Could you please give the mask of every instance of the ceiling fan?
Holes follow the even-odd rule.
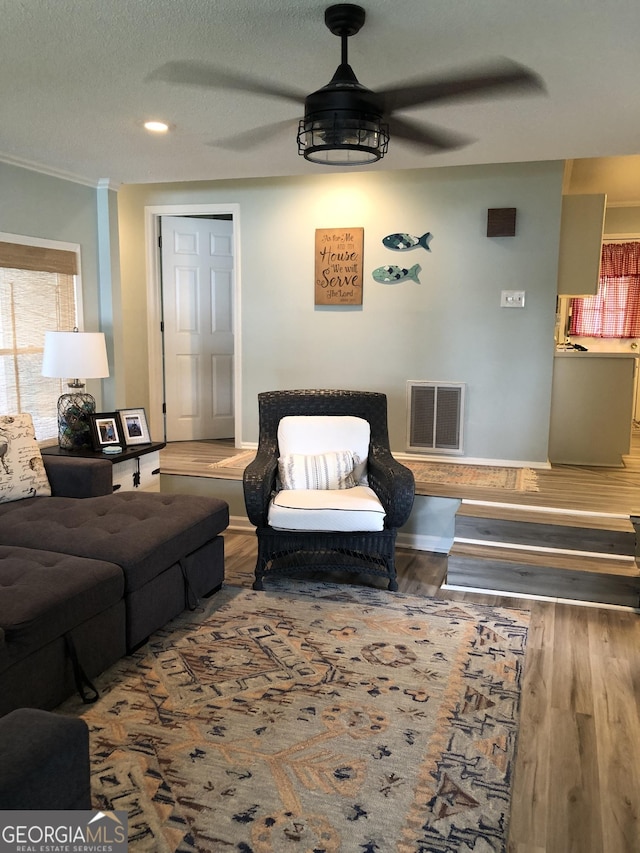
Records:
[[[446,150],[460,147],[470,141],[462,136],[395,115],[399,111],[432,103],[472,97],[484,97],[507,91],[529,92],[544,91],[542,80],[532,71],[512,61],[504,60],[451,77],[410,80],[375,92],[360,84],[348,61],[348,38],[359,32],[365,21],[365,9],[353,4],[335,4],[325,10],[325,24],[332,33],[341,39],[341,62],[329,84],[308,95],[291,87],[272,83],[198,62],[176,61],[167,63],[153,73],[150,79],[179,84],[224,88],[289,100],[304,105],[304,116],[298,123],[298,152],[310,161],[324,164],[352,166],[374,162],[382,158],[387,151],[390,138],[399,139],[426,150]],[[279,132],[292,121],[287,120],[243,133],[218,143],[236,148],[249,147]]]

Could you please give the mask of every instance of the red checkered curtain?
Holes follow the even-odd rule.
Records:
[[[598,294],[591,297],[571,299],[571,317],[569,335],[608,338],[631,338],[640,337],[640,242],[604,243],[602,250],[602,260]]]

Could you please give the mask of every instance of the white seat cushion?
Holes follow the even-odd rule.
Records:
[[[373,490],[367,486],[358,486],[345,490],[283,490],[277,493],[270,503],[268,515],[269,526],[276,529],[295,531],[342,531],[380,531],[384,529],[385,510]]]
[[[356,483],[366,484],[366,463],[369,451],[370,435],[370,424],[365,419],[353,416],[286,416],[280,420],[277,434],[280,457],[292,454],[315,455],[344,449],[352,451],[361,462],[354,470],[354,479]]]

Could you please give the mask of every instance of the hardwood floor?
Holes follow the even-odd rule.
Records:
[[[636,614],[608,610],[578,608],[565,605],[531,604],[531,621],[524,673],[520,736],[514,783],[514,797],[509,846],[509,853],[631,853],[640,850],[640,743],[638,643],[640,639],[640,623]]]
[[[460,498],[461,502],[455,517],[455,538],[449,557],[446,583],[450,586],[534,595],[570,601],[579,600],[637,608],[640,598],[640,572],[634,560],[636,535],[630,518],[640,508],[640,432],[634,432],[630,456],[625,458],[625,466],[618,468],[559,466],[536,470],[539,491],[524,491],[422,481],[416,481],[416,494],[428,496]],[[238,455],[238,450],[227,442],[206,441],[168,445],[161,453],[161,472],[239,480],[248,457],[246,451],[236,467],[217,467],[218,462]]]
[[[491,488],[450,486],[425,482],[416,482],[416,494],[461,498],[476,501],[561,509],[591,513],[621,514],[625,516],[640,515],[640,431],[633,431],[631,454],[625,459],[625,467],[618,468],[554,465],[547,469],[537,469],[538,492],[521,492]],[[242,469],[220,468],[213,470],[212,465],[240,452],[231,442],[211,441],[177,442],[168,444],[160,453],[162,472],[196,476],[240,478]]]
[[[529,610],[530,628],[523,677],[520,732],[514,783],[508,853],[640,853],[640,616],[632,611],[441,589],[447,570],[447,556],[399,548],[396,556],[400,592]],[[513,520],[529,518],[523,504],[555,512],[555,524],[575,525],[576,513],[584,513],[591,527],[629,530],[628,516],[640,514],[640,432],[634,432],[632,450],[623,468],[555,466],[537,471],[539,491],[526,493],[467,487],[463,493],[428,483],[416,483],[416,493],[462,498],[471,502],[473,515],[495,518],[495,506],[502,505],[502,515]],[[210,469],[212,463],[239,453],[231,444],[213,441],[171,445],[161,454],[162,470],[204,476],[241,477],[242,469]],[[251,586],[256,556],[256,543],[254,535],[226,532],[226,583]],[[370,579],[351,577],[350,582],[372,583]]]
[[[520,733],[515,773],[508,853],[639,853],[640,844],[640,617],[635,613],[439,590],[448,559],[443,555],[398,549],[397,562],[400,592],[530,610],[531,618],[523,678]],[[225,533],[227,584],[248,586],[252,583],[257,541],[252,534]]]

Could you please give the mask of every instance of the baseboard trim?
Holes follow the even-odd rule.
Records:
[[[246,516],[230,516],[229,524],[227,530],[234,532],[249,534],[254,534],[256,528],[251,524]]]
[[[397,546],[409,549],[435,553],[448,554],[452,545],[452,539],[429,535],[424,535],[398,532],[396,540]]]

